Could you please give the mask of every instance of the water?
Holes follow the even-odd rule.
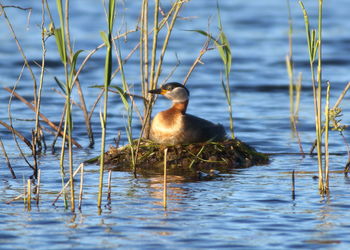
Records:
[[[316,175],[316,158],[293,155],[273,155],[269,165],[237,170],[211,181],[185,182],[175,176],[170,176],[168,209],[164,210],[161,204],[162,194],[162,176],[135,179],[130,173],[114,172],[112,176],[112,203],[99,214],[96,207],[98,175],[98,166],[86,166],[83,204],[82,211],[74,214],[65,209],[61,199],[52,207],[52,202],[61,185],[58,160],[59,156],[48,151],[39,159],[42,177],[40,206],[27,211],[22,200],[6,203],[23,192],[23,180],[33,173],[22,159],[9,132],[1,127],[0,134],[18,179],[12,179],[1,153],[0,181],[0,241],[2,249],[90,249],[109,248],[148,249],[163,248],[178,249],[205,248],[272,249],[298,248],[311,249],[349,249],[349,179],[338,173],[331,173],[331,195],[322,199],[318,193]],[[232,84],[235,130],[238,137],[261,151],[271,153],[299,152],[298,144],[290,129],[289,120],[288,81],[284,61],[288,49],[286,1],[236,1],[221,3],[221,13],[224,29],[231,42],[233,59]],[[192,29],[206,29],[209,19],[211,32],[216,35],[216,2],[192,1],[181,12],[181,17],[192,17],[188,20],[179,20],[166,54],[162,80],[173,69],[178,57],[181,63],[170,80],[179,82],[183,79],[205,40],[201,35],[188,31]],[[349,27],[347,20],[348,0],[339,0],[336,5],[324,1],[324,79],[332,82],[332,105],[348,80]],[[204,65],[197,67],[187,84],[191,92],[190,113],[223,123],[227,130],[229,125],[223,93],[220,86],[220,73],[222,65],[216,51],[209,51],[203,58]],[[303,72],[304,84],[301,99],[299,129],[303,147],[307,152],[314,137],[312,95],[303,20],[299,4],[291,3],[294,25],[294,55],[296,72]],[[101,43],[99,32],[106,29],[100,1],[84,0],[85,5],[71,2],[71,31],[75,49],[91,50]],[[29,60],[40,61],[41,51],[39,26],[41,21],[40,1],[31,2],[33,9],[30,24],[26,25],[26,14],[22,11],[7,8],[7,13]],[[54,75],[63,80],[63,73],[53,38],[48,38],[47,71],[44,89],[42,112],[54,122],[59,122],[64,100],[51,89],[57,87],[53,80]],[[20,73],[23,62],[2,15],[0,23],[0,64],[0,87],[12,87]],[[74,108],[74,136],[85,148],[81,150],[75,149],[74,156],[75,165],[99,153],[100,138],[98,107],[92,119],[96,145],[90,150],[82,113]],[[89,110],[99,92],[87,87],[103,83],[104,50],[100,50],[88,63],[80,78]],[[119,98],[111,94],[107,142],[112,145],[118,130],[124,130],[124,110]],[[33,113],[22,103],[14,99],[11,108],[14,126],[28,138],[33,127]],[[136,0],[118,6],[118,16],[124,16],[129,29],[134,27],[138,16]],[[125,67],[128,82],[135,85],[132,91],[139,93],[138,59],[136,54]],[[16,89],[27,100],[32,100],[32,83],[26,69]],[[345,153],[346,149],[342,139],[335,131],[331,133],[331,152]],[[8,122],[8,93],[1,88],[0,93],[1,107],[0,120]],[[331,170],[342,170],[347,160],[346,154],[331,157]],[[121,42],[122,53],[125,57],[138,39],[137,34],[129,34],[128,43]],[[311,172],[296,175],[296,199],[291,198],[291,170]],[[306,3],[313,27],[316,27],[316,1]],[[342,105],[344,113],[343,123],[348,124],[349,104],[346,97]],[[170,104],[160,97],[155,108],[155,113]],[[135,116],[134,134],[138,134],[140,126]],[[52,136],[47,132],[47,142],[52,143]],[[113,84],[121,84],[118,76]],[[122,133],[122,142],[126,142],[125,133]],[[33,65],[34,72],[38,75],[38,68]],[[2,4],[14,4],[4,0]]]

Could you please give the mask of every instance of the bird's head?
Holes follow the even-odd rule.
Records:
[[[188,101],[190,95],[188,89],[182,84],[175,82],[171,82],[163,85],[158,89],[148,91],[150,92],[148,93],[155,94],[159,94],[163,95],[174,102],[183,102]]]

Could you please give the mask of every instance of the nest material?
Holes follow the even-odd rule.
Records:
[[[164,150],[168,147],[167,158],[167,170],[168,174],[190,177],[198,176],[198,173],[205,173],[209,174],[216,170],[222,172],[227,172],[232,169],[249,167],[253,165],[260,165],[267,164],[269,160],[267,155],[258,152],[251,147],[237,139],[233,139],[222,142],[209,142],[184,145],[162,145],[146,140],[142,140],[137,154],[136,169],[137,173],[149,176],[150,175],[163,173],[164,169]],[[105,160],[106,168],[118,171],[132,171],[133,169],[130,144],[119,148],[112,147],[105,154]],[[137,141],[134,141],[134,145],[137,145]]]

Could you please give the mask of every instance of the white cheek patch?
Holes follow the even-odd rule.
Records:
[[[172,90],[170,96],[171,94],[171,98],[169,98],[175,102],[184,102],[188,100],[188,94],[186,90],[184,88],[180,87],[177,87]]]

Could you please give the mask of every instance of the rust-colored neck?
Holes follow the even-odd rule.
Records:
[[[182,113],[183,114],[187,113],[186,112],[186,111],[188,104],[188,100],[184,102],[179,102],[173,103],[172,107],[170,108],[173,110],[175,110]]]

